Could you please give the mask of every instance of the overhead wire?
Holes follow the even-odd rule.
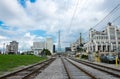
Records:
[[[69,33],[71,30],[72,22],[73,22],[75,14],[76,14],[79,2],[79,0],[77,0],[77,3],[73,12],[72,19],[71,17],[69,28]]]
[[[88,1],[86,0],[81,0],[81,4],[79,1],[80,0],[78,0],[75,7],[72,17],[70,22],[69,29],[69,33],[71,33],[71,27],[72,27],[75,16],[79,16],[77,14],[77,10],[80,4],[80,8],[78,9],[82,9],[83,8],[84,5],[85,7],[86,1],[88,4]],[[76,20],[79,21],[79,20],[80,19]],[[77,34],[76,36],[78,36]],[[75,39],[76,39],[76,38],[75,37]],[[81,7],[81,6],[82,6],[82,7]]]
[[[109,17],[111,18],[111,16],[113,15],[112,13],[117,11],[119,9],[120,4],[118,4],[117,6],[115,6],[115,8],[114,8],[100,21],[94,26],[92,28],[95,28],[98,27],[99,24],[102,23],[107,18],[110,20]],[[112,22],[115,22],[117,19],[120,18],[120,16],[117,17],[115,20],[112,21]],[[82,34],[84,34],[88,33],[90,29]],[[112,14],[112,15],[111,14]],[[111,16],[110,15],[111,15]]]
[[[94,26],[91,28],[95,28],[97,26],[103,21],[113,12],[120,6],[120,4],[119,4],[113,9],[111,10],[113,11],[111,11],[99,22]]]
[[[101,23],[113,12],[120,6],[120,4],[119,4],[109,12],[105,17],[94,26],[91,28],[95,28],[96,27]],[[86,31],[84,34],[88,32],[90,31]]]
[[[105,26],[108,22],[114,23],[118,19],[120,18],[120,16],[118,16],[116,15],[116,13],[119,14],[117,13],[118,11],[120,12],[119,10],[120,9],[120,4],[118,4],[119,6],[116,8],[116,10],[114,10],[114,13],[113,12],[111,13],[110,18],[107,18],[107,20],[106,20],[107,22],[104,22],[105,23],[105,25],[102,25],[103,27],[101,29],[102,30],[105,29],[106,26]],[[117,16],[115,19],[114,18],[115,16]],[[113,19],[114,19],[114,20]]]
[[[120,18],[120,16],[119,16],[112,21],[113,23]]]

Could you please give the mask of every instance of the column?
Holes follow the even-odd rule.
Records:
[[[118,40],[117,31],[117,27],[115,27],[115,35],[116,45],[116,49],[118,49]]]
[[[108,44],[106,42],[106,51],[108,51]]]
[[[91,44],[92,50],[93,53],[93,44]]]
[[[95,51],[98,51],[98,44],[96,44],[95,47]]]
[[[111,51],[113,51],[113,44],[111,42]]]
[[[103,52],[103,44],[101,42],[101,52]]]

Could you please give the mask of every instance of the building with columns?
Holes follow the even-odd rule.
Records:
[[[112,52],[115,53],[117,49],[118,51],[120,48],[120,28],[119,28],[116,26],[110,23],[108,23],[108,24],[104,30],[102,31],[98,31],[94,29],[90,29],[89,32],[89,41],[84,45],[84,49],[85,48],[87,52],[97,52],[97,51],[101,53],[102,54],[103,52],[103,54]]]

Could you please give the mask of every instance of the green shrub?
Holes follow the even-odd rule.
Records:
[[[81,58],[84,59],[88,59],[88,55],[81,55]]]
[[[80,55],[75,55],[75,57],[80,57]]]

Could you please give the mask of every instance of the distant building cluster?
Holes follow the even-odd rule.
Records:
[[[6,45],[5,55],[6,54],[18,54],[18,42],[14,41],[12,41],[12,43],[11,41],[9,45]]]
[[[53,43],[53,39],[51,38],[46,38],[46,40],[44,41],[34,41],[33,43],[33,47],[32,45],[31,50],[27,51],[24,51],[20,53],[18,50],[19,43],[17,41],[13,41],[6,45],[5,44],[4,42],[3,46],[3,51],[0,51],[0,54],[28,54],[41,55],[41,53],[44,49],[48,49],[46,50],[50,51],[51,55],[52,54],[56,52],[55,49],[55,45]]]
[[[78,49],[84,47],[82,46],[84,43],[81,33],[80,32],[80,37],[73,43],[70,45],[71,51],[74,52],[78,51]]]
[[[33,50],[35,55],[40,55],[43,49],[48,49],[51,53],[52,55],[55,51],[55,45],[53,43],[53,39],[51,38],[46,38],[46,41],[33,42],[32,50]]]

